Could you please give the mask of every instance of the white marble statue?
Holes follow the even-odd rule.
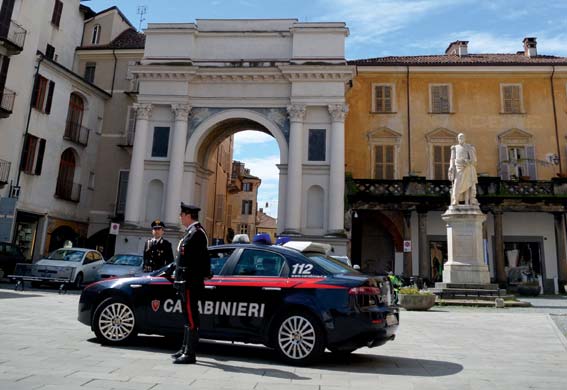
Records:
[[[457,137],[459,144],[451,146],[451,155],[448,176],[452,182],[451,199],[451,206],[459,205],[462,200],[465,205],[479,205],[476,196],[476,187],[477,179],[476,166],[477,160],[475,147],[465,142],[465,135],[461,132]]]

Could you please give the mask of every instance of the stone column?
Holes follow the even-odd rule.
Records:
[[[563,290],[563,286],[567,284],[567,245],[565,221],[565,213],[554,213],[554,220],[557,252],[558,270],[559,287],[559,291],[562,292]]]
[[[294,104],[287,107],[291,123],[290,126],[289,147],[286,202],[286,206],[285,229],[284,234],[300,234],[302,203],[301,205],[302,183],[303,145],[303,125],[306,109],[305,105]]]
[[[494,221],[494,231],[495,239],[494,243],[495,249],[495,262],[494,266],[496,282],[500,284],[503,284],[507,282],[507,277],[505,269],[505,260],[504,245],[503,234],[502,211],[498,209],[493,209]]]
[[[418,211],[418,225],[419,247],[419,276],[425,279],[431,279],[431,269],[429,255],[429,247],[427,237],[427,211]]]
[[[139,224],[143,217],[140,215],[145,192],[143,186],[144,168],[147,150],[147,144],[150,137],[149,130],[150,130],[149,121],[151,116],[152,104],[140,104],[136,103],[132,105],[136,111],[136,120],[135,135],[128,181],[127,197],[125,215],[125,222],[135,224]]]
[[[404,224],[403,229],[403,241],[409,240],[410,242],[412,238],[411,225],[411,211],[403,211],[403,220]],[[406,276],[410,276],[413,274],[413,270],[412,253],[410,252],[403,252],[403,274]]]
[[[191,107],[185,104],[172,104],[172,110],[175,116],[175,122],[172,140],[172,146],[170,156],[170,163],[168,175],[167,186],[165,209],[165,221],[170,225],[174,226],[179,225],[179,207],[181,200],[181,193],[184,170],[185,152],[187,141],[188,119]],[[189,183],[192,188],[195,183]]]
[[[348,105],[344,104],[330,104],[328,109],[332,119],[331,132],[329,193],[328,216],[328,234],[335,235],[345,236],[344,227],[344,199],[345,177],[345,130],[344,123],[346,115],[348,111]]]

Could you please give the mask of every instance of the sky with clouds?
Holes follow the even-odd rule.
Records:
[[[144,5],[148,8],[142,28],[149,22],[192,22],[196,19],[219,18],[295,18],[301,21],[345,21],[350,31],[346,46],[347,59],[353,59],[400,55],[442,54],[450,42],[456,40],[469,40],[469,53],[514,53],[523,49],[522,43],[523,37],[538,37],[538,54],[567,56],[567,0],[422,0],[222,0],[200,1],[190,0],[92,0],[82,2],[96,11],[117,5],[135,26],[139,26],[138,6]],[[260,177],[263,181],[259,197],[259,206],[269,202],[268,214],[277,215],[277,187],[278,169],[273,165],[279,161],[279,153],[276,141],[258,132],[237,134],[235,159],[245,162],[253,174]]]

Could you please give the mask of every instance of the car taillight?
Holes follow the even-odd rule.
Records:
[[[365,286],[367,287],[359,287],[351,288],[349,291],[349,295],[380,295],[381,293],[381,289],[377,287],[369,287]]]

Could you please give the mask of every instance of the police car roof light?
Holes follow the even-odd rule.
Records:
[[[309,241],[289,241],[282,246],[287,248],[294,249],[300,252],[312,252],[319,253],[327,255],[331,250],[331,244],[313,242]]]

